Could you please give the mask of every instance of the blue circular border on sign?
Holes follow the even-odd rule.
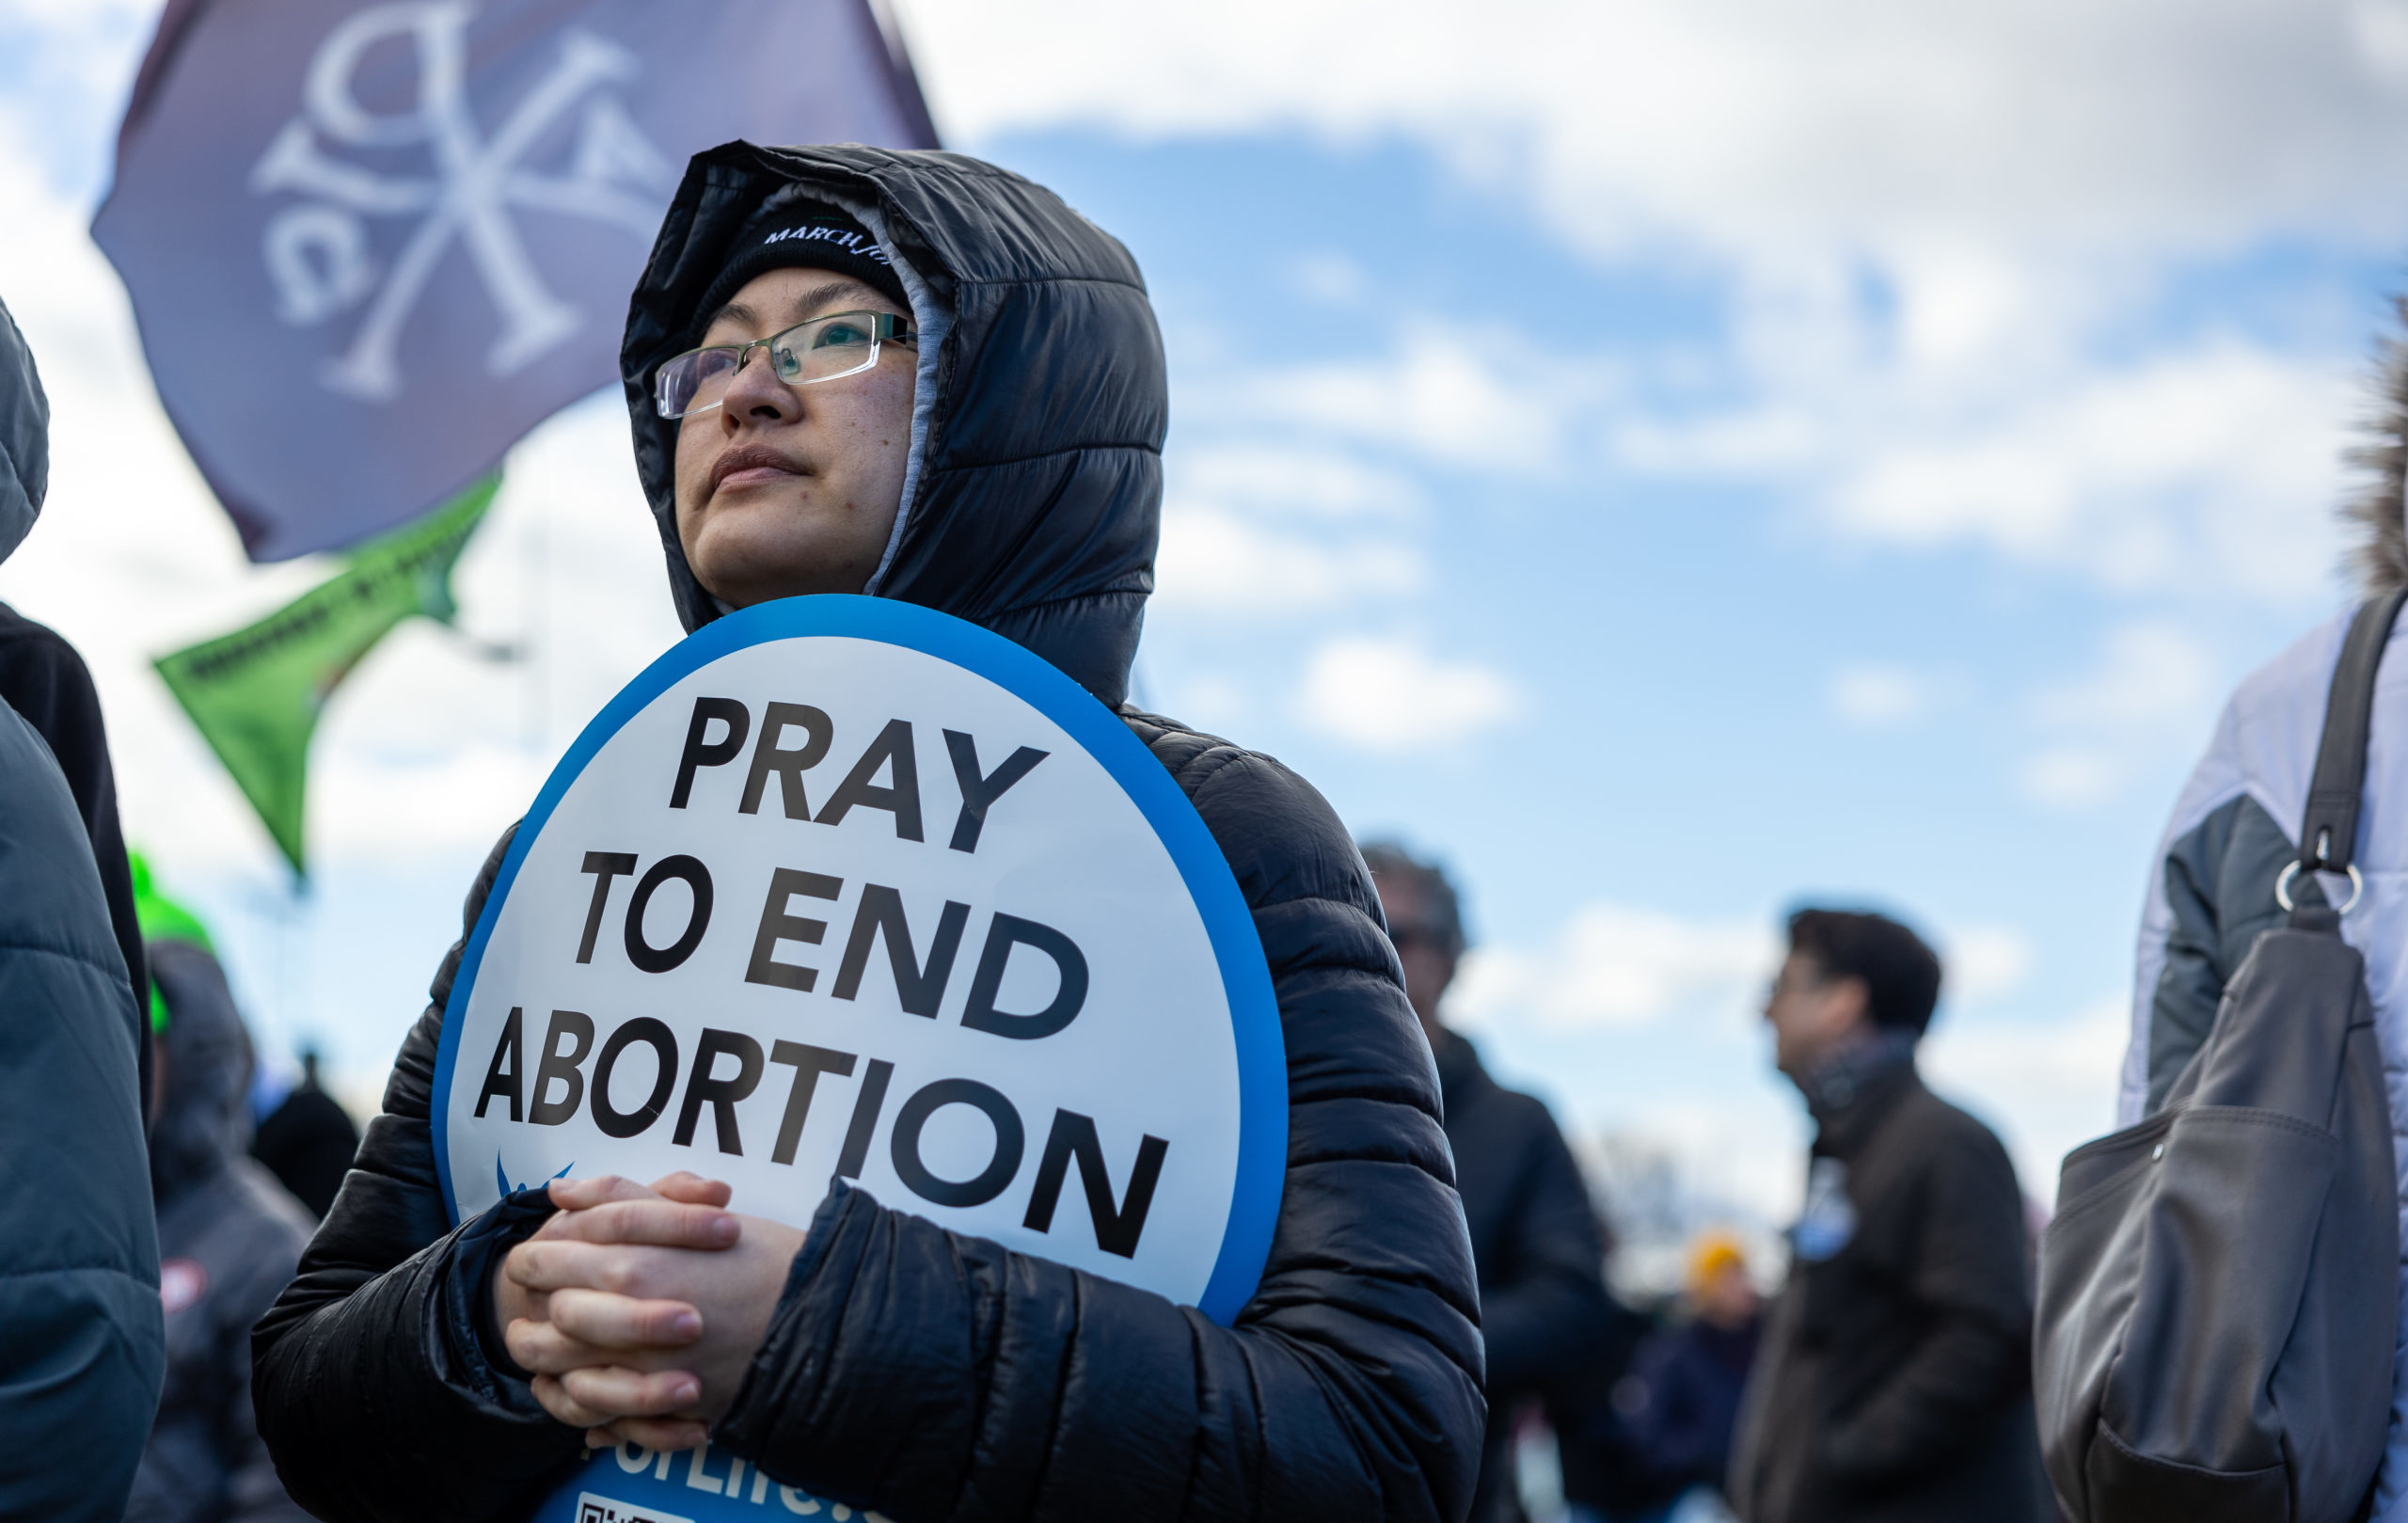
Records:
[[[603,745],[656,698],[694,671],[739,649],[796,637],[854,637],[917,650],[980,674],[1038,708],[1087,751],[1135,802],[1172,857],[1206,927],[1231,1011],[1241,1106],[1235,1190],[1219,1253],[1197,1309],[1220,1325],[1230,1325],[1260,1281],[1282,1198],[1287,1146],[1287,1082],[1284,1039],[1275,998],[1249,909],[1219,847],[1172,775],[1115,713],[1052,663],[1002,636],[944,613],[895,600],[848,595],[819,595],[775,600],[737,611],[705,626],[659,657],[606,705],[565,753],[517,829],[464,954],[445,1013],[435,1077],[431,1127],[436,1167],[449,1216],[459,1221],[447,1143],[451,1090],[458,1048],[456,1013],[465,1010],[490,934],[523,859],[566,791]]]

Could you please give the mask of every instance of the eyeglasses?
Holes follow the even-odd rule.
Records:
[[[1442,954],[1451,949],[1453,938],[1445,928],[1432,926],[1418,926],[1409,923],[1391,923],[1389,929],[1391,944],[1401,953],[1418,945]]]
[[[655,409],[662,419],[677,419],[721,406],[727,388],[755,349],[765,350],[778,377],[790,386],[815,384],[859,373],[877,365],[884,340],[909,345],[916,341],[909,318],[863,310],[819,316],[766,338],[739,344],[706,346],[682,353],[659,364],[654,378]]]
[[[1814,992],[1829,987],[1834,980],[1831,976],[1815,969],[1793,974],[1790,969],[1785,968],[1766,985],[1766,1003],[1769,1004],[1786,994]]]

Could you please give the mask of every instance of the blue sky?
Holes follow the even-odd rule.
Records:
[[[1929,1065],[1942,1087],[2000,1125],[2043,1199],[2058,1152],[2107,1126],[2133,928],[2161,817],[2236,678],[2342,604],[2339,453],[2408,238],[2400,183],[2408,113],[2408,9],[2382,0],[2233,7],[1843,4],[1809,22],[1771,0],[1441,8],[1245,4],[1141,16],[1085,0],[926,0],[904,14],[947,139],[1046,182],[1131,246],[1150,279],[1173,367],[1164,551],[1138,677],[1145,701],[1291,762],[1360,831],[1404,835],[1459,871],[1482,947],[1455,1011],[1502,1076],[1544,1093],[1580,1135],[1669,1155],[1702,1192],[1770,1220],[1795,1197],[1802,1121],[1752,1019],[1782,907],[1805,899],[1892,906],[1935,934],[1955,969]],[[274,606],[325,568],[246,568],[151,403],[116,282],[83,234],[150,8],[0,1],[0,282],[52,376],[60,440],[51,516],[0,576],[0,594],[64,628],[92,658],[118,737],[130,831],[218,925],[268,1050],[316,1039],[353,1092],[371,1092],[450,936],[473,865],[585,717],[674,635],[613,401],[579,405],[531,438],[460,578],[470,629],[532,644],[533,661],[497,666],[441,630],[404,630],[327,710],[310,821],[325,870],[307,903],[287,900],[269,845],[158,690],[145,658]]]

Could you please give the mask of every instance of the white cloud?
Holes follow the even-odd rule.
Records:
[[[1482,944],[1467,954],[1460,979],[1450,994],[1449,1018],[1472,1029],[1516,1025],[1560,1032],[1649,1027],[1677,1017],[1698,1017],[1742,1028],[1753,1020],[1785,948],[1778,917],[1690,918],[1639,905],[1594,900],[1573,911],[1551,939],[1540,944]],[[1945,992],[1952,1008],[1992,1005],[2020,991],[2030,974],[2035,953],[2029,937],[2013,927],[1978,924],[1951,928],[1939,937],[1946,975]]]
[[[1246,684],[1222,672],[1200,673],[1174,685],[1165,695],[1161,712],[1170,714],[1208,733],[1226,734],[1237,731],[1251,719],[1255,707],[1253,690]]]
[[[2019,765],[2018,784],[2026,797],[2046,806],[2073,809],[2094,806],[2117,799],[2143,771],[2199,739],[2216,697],[2216,662],[2202,642],[2174,623],[2136,619],[2109,630],[2094,668],[2079,678],[2040,689],[2028,703],[2031,721],[2048,738]]]
[[[1324,442],[1267,439],[1250,428],[1174,454],[1168,468],[1155,605],[1165,610],[1228,615],[1296,617],[1423,591],[1431,572],[1417,531],[1423,516],[1421,491],[1410,479]]]
[[[1854,0],[1805,9],[1770,0],[1501,0],[1490,6],[1240,0],[1208,9],[1160,6],[1136,14],[1101,0],[1035,0],[1005,8],[965,0],[914,0],[906,20],[933,103],[956,138],[1081,122],[1143,135],[1241,134],[1299,127],[1346,139],[1390,134],[1419,139],[1473,173],[1521,181],[1561,229],[1599,248],[1624,248],[1671,234],[1759,258],[1779,246],[1938,240],[2217,247],[2277,220],[2387,236],[2404,226],[2390,187],[2408,158],[2408,81],[2401,70],[2400,7],[2354,0],[2269,0],[2206,12],[2172,0],[2098,7],[2064,0],[1931,7],[1906,0]]]
[[[83,140],[86,128],[106,131],[102,116],[130,86],[135,68],[150,37],[159,0],[0,0],[0,37],[5,37],[12,76],[23,84],[36,108],[54,128],[71,125],[76,131],[47,134],[35,146],[56,166],[100,146],[97,141]]]
[[[1842,720],[1855,726],[1872,729],[1894,727],[1921,716],[1930,706],[1935,696],[1932,681],[1923,674],[1902,666],[1879,663],[1846,666],[1833,674],[1829,694],[1832,709]]]
[[[1780,958],[1780,940],[1769,919],[1694,921],[1653,909],[1597,901],[1576,910],[1551,943],[1537,947],[1492,946],[1474,949],[1450,997],[1450,1012],[1473,1026],[1521,1021],[1558,1030],[1648,1025],[1681,1012],[1705,1008],[1730,1016],[1759,997]]]
[[[1307,297],[1332,306],[1352,307],[1361,303],[1370,293],[1369,276],[1359,263],[1339,250],[1326,249],[1302,255],[1291,267],[1290,278],[1293,288]]]
[[[1920,1062],[1936,1088],[1964,1103],[1998,1126],[2013,1152],[2025,1193],[2044,1202],[2053,1198],[2057,1165],[2067,1150],[2113,1128],[2118,1075],[2129,1034],[2130,1006],[2121,994],[2093,1000],[2072,1015],[2046,1022],[2001,1017],[1941,1021],[1924,1044]]]
[[[0,22],[18,23],[55,31],[78,24],[86,34],[103,32],[115,34],[146,24],[157,8],[156,0],[7,0],[0,4]]]
[[[1254,439],[1242,442],[1217,441],[1174,451],[1165,461],[1168,493],[1174,501],[1190,499],[1269,514],[1325,520],[1418,518],[1425,504],[1422,489],[1409,476],[1331,447]]]
[[[2047,724],[2108,728],[2147,726],[2194,712],[2208,696],[2216,671],[2213,661],[2198,641],[2171,622],[2133,621],[2109,630],[2098,665],[2083,677],[2039,690],[2031,702],[2036,719]]]
[[[1427,584],[1428,567],[1418,547],[1372,537],[1328,543],[1268,529],[1238,516],[1211,509],[1172,505],[1164,513],[1156,603],[1164,609],[1256,615],[1292,615],[1332,609],[1370,597],[1415,593]]]
[[[1458,743],[1517,719],[1526,709],[1526,694],[1513,679],[1473,660],[1434,657],[1417,641],[1355,635],[1332,638],[1314,650],[1291,705],[1295,720],[1309,728],[1366,751],[1398,753],[1421,751]]]
[[[2180,342],[2131,360],[2101,364],[2085,350],[2085,326],[2064,312],[2017,311],[2013,335],[1961,367],[1946,342],[1927,337],[1917,353],[1913,301],[1893,325],[1839,290],[1812,290],[1796,300],[1823,307],[1814,318],[1756,293],[1737,297],[1740,365],[1756,401],[1686,417],[1626,416],[1608,431],[1610,449],[1629,468],[1651,472],[1766,480],[1809,503],[1815,522],[1845,539],[1920,550],[1964,546],[2080,577],[2115,594],[2237,595],[2260,601],[2302,600],[2327,585],[2340,543],[2332,516],[2347,425],[2359,409],[2353,389],[2358,356],[2288,356],[2228,338]],[[1843,329],[1794,337],[1798,325]]]
[[[1450,1016],[1474,1027],[1517,1023],[1558,1031],[1649,1026],[1679,1015],[1703,1014],[1742,1023],[1753,1017],[1784,950],[1777,917],[1693,919],[1641,906],[1598,901],[1576,909],[1550,942],[1535,946],[1504,944],[1474,948],[1450,996]],[[1972,924],[1941,936],[1948,996],[1954,1006],[1992,1004],[2019,991],[2029,975],[2034,956],[2029,937],[2012,927]]]
[[[1988,1004],[2012,994],[2025,983],[2035,957],[2030,938],[2015,928],[2001,926],[1971,926],[1942,934],[1941,950],[1945,970],[1944,991],[1953,1005]]]
[[[1596,362],[1571,360],[1519,338],[1502,308],[1474,325],[1459,321],[1443,336],[1406,319],[1391,353],[1375,358],[1339,360],[1245,373],[1196,396],[1197,408],[1207,420],[1228,419],[1308,432],[1440,465],[1504,474],[1540,473],[1560,463],[1572,424],[1610,391],[1611,370]],[[1478,339],[1466,339],[1464,327],[1474,327]]]
[[[2054,808],[2078,809],[2108,802],[2119,794],[2130,776],[2130,769],[2122,755],[2101,746],[2062,745],[2045,748],[2031,754],[2017,769],[2017,783],[2022,794],[2033,801]]]
[[[2335,361],[2289,359],[2227,341],[2097,373],[2052,361],[2033,371],[2060,377],[2063,385],[2004,400],[1964,393],[1956,416],[1918,417],[1909,405],[1840,464],[1828,499],[1835,524],[1854,536],[1910,546],[1975,543],[2019,559],[2074,569],[2114,589],[2234,588],[2272,598],[2312,593],[2330,572],[2336,543],[2328,520],[2353,395],[2345,368]],[[1866,377],[1868,396],[1890,396],[1922,376],[1909,368]]]

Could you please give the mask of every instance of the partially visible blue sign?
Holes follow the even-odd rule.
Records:
[[[1285,1056],[1275,1000],[1247,906],[1215,842],[1169,773],[1110,709],[1022,646],[949,616],[883,598],[816,596],[764,604],[717,620],[656,661],[591,723],[556,769],[517,833],[467,950],[438,1049],[437,1167],[455,1221],[480,1213],[514,1186],[567,1171],[650,1179],[683,1168],[730,1182],[736,1209],[805,1227],[835,1177],[950,1229],[1154,1291],[1228,1324],[1259,1283],[1281,1198],[1287,1129]],[[629,1447],[595,1456],[541,1516],[593,1523],[844,1514],[711,1451],[663,1456]]]

